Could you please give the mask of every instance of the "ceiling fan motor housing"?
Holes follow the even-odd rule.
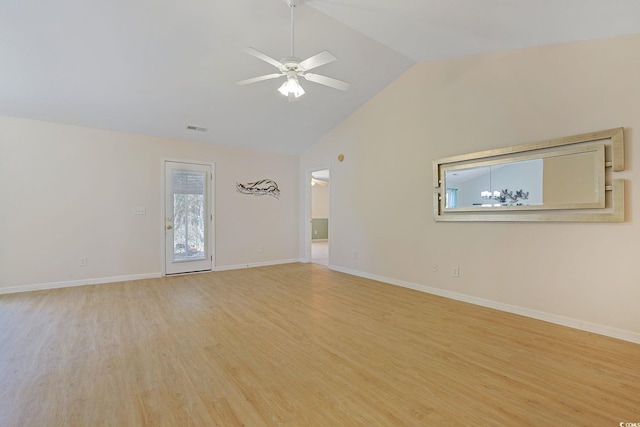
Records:
[[[280,60],[282,65],[279,70],[284,73],[287,73],[291,71],[298,73],[302,73],[306,70],[299,63],[303,61],[299,58],[295,57],[286,57]]]

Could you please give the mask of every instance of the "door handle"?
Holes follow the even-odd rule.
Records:
[[[167,228],[169,230],[173,228],[171,225],[167,225],[166,229]]]

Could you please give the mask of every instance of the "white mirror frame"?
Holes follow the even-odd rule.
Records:
[[[623,128],[611,129],[549,140],[502,148],[442,158],[433,161],[433,180],[435,189],[433,199],[435,221],[546,221],[569,222],[624,222],[624,179],[611,179],[612,172],[624,171],[624,136]],[[557,150],[566,150],[567,146],[575,147],[588,146],[598,143],[605,146],[605,155],[603,167],[608,171],[605,175],[609,181],[605,183],[605,207],[590,209],[547,209],[519,207],[517,211],[505,211],[501,209],[467,210],[445,209],[445,170],[462,165],[469,167],[500,161],[512,157],[535,158]]]

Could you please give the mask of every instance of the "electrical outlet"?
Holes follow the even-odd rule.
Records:
[[[144,207],[134,207],[133,210],[134,215],[146,215],[146,208]]]
[[[264,246],[260,246],[258,249],[259,254],[260,253],[263,253],[264,251]]]
[[[434,273],[438,271],[438,265],[436,264],[432,264],[431,268]]]
[[[87,266],[87,261],[88,263],[87,257],[81,257],[79,260],[79,265],[85,267],[83,266]]]
[[[459,267],[454,267],[452,270],[452,276],[455,277],[459,277],[460,271]]]

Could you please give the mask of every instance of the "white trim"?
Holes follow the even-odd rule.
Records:
[[[222,271],[242,269],[248,268],[268,266],[284,264],[295,263],[301,262],[301,259],[287,259],[285,260],[268,261],[264,262],[252,263],[241,264],[222,266],[216,267],[215,271],[217,272]]]
[[[53,289],[90,285],[92,285],[128,281],[132,281],[145,279],[158,278],[162,277],[162,273],[156,272],[158,273],[151,273],[132,275],[109,277],[88,279],[59,282],[54,282],[39,284],[25,285],[0,288],[0,294],[5,294]]]
[[[640,344],[640,333],[624,330],[563,316],[498,302],[468,295],[428,286],[385,277],[362,272],[333,265],[330,265],[329,268],[336,271],[385,283],[415,290],[451,299],[515,314],[572,328]]]

